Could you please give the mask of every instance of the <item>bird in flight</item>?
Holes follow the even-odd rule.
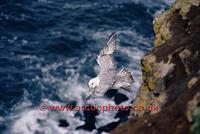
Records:
[[[110,89],[123,89],[127,91],[131,92],[131,88],[133,83],[134,83],[134,80],[130,71],[127,69],[123,67],[120,71],[117,71],[112,57],[113,52],[115,51],[118,44],[119,44],[118,41],[117,35],[115,32],[110,35],[106,44],[104,48],[102,49],[101,50],[96,60],[98,64],[100,67],[100,73],[94,78],[90,80],[89,80],[88,84],[89,88],[89,95],[87,98],[87,99],[92,98],[97,98],[101,97]]]

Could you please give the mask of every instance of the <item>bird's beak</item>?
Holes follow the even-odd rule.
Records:
[[[94,92],[95,91],[91,91],[90,87],[89,89],[89,94],[86,98],[86,100],[90,99],[92,96]]]
[[[89,100],[91,97],[89,94],[85,99],[85,100]]]
[[[92,88],[89,86],[88,87],[88,88],[90,92]]]

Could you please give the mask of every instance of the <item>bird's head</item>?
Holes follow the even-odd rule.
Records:
[[[98,76],[92,79],[88,82],[89,91],[93,91],[95,89],[99,86],[100,80]]]

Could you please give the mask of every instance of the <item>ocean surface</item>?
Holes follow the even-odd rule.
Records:
[[[52,105],[64,105],[69,104],[74,106],[79,105],[93,104],[104,105],[108,104],[115,105],[128,105],[133,101],[141,82],[140,61],[143,55],[149,51],[153,46],[153,37],[152,22],[154,16],[169,8],[174,0],[75,0],[1,0],[0,3],[0,134],[86,134],[107,133],[121,123],[128,119],[128,112],[109,111],[105,112],[71,111],[60,112],[50,111],[40,111],[39,107],[41,103]],[[121,91],[117,92],[115,91],[110,93],[110,97],[104,97],[100,99],[86,101],[84,98],[88,95],[88,89],[87,82],[99,72],[99,68],[96,62],[96,58],[101,48],[103,48],[108,37],[113,32],[118,32],[120,44],[114,56],[118,69],[123,66],[129,68],[134,76],[135,82],[133,86],[132,93]]]

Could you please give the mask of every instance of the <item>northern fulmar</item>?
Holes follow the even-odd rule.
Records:
[[[113,61],[112,55],[116,48],[119,43],[118,42],[117,34],[114,31],[109,37],[105,47],[102,49],[101,50],[96,60],[98,64],[100,67],[100,72],[96,77],[92,79],[88,82],[89,90],[89,95],[87,98],[87,99],[91,97],[92,98],[97,98],[101,97],[110,89],[123,89],[130,92],[131,90],[132,85],[134,82],[134,80],[130,71],[127,69],[123,67],[122,68],[121,70],[117,72],[116,68]]]

